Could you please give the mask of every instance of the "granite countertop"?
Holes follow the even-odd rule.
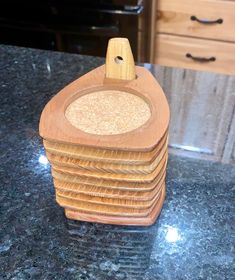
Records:
[[[1,101],[0,156],[1,160],[0,171],[0,279],[92,279],[96,280],[113,279],[219,279],[235,279],[235,262],[234,258],[235,230],[234,212],[235,167],[212,162],[170,155],[167,171],[167,196],[161,215],[152,227],[129,227],[95,224],[83,222],[67,221],[64,216],[63,209],[56,204],[50,170],[38,132],[39,117],[44,106],[57,91],[73,80],[102,63],[103,59],[84,56],[5,46],[0,46],[0,66],[1,70],[0,91]]]

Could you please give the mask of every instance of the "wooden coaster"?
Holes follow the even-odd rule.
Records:
[[[60,198],[62,198],[76,202],[77,202],[78,205],[85,204],[87,203],[87,205],[93,204],[95,208],[95,206],[113,206],[121,208],[140,209],[145,209],[151,207],[155,202],[159,194],[159,192],[156,193],[152,200],[146,201],[135,200],[129,199],[131,200],[123,199],[111,198],[94,196],[85,194],[79,194],[72,192],[64,191],[56,189],[56,196]],[[161,190],[160,186],[156,186],[157,190]]]
[[[95,196],[92,194],[83,193],[79,193],[71,191],[58,189],[56,186],[56,194],[60,197],[71,199],[80,202],[87,202],[96,204],[101,205],[108,205],[124,207],[137,208],[142,209],[151,207],[159,193],[164,182],[165,176],[163,176],[160,181],[155,187],[155,193],[151,199],[149,200],[135,200],[132,196],[129,200],[123,197],[120,198],[110,197]]]
[[[167,147],[167,143],[165,143],[165,145],[159,152],[157,156],[153,162],[149,165],[137,165],[139,166],[131,165],[125,165],[106,163],[100,162],[84,161],[72,158],[65,157],[63,156],[59,156],[52,154],[48,152],[46,154],[48,159],[52,165],[55,165],[61,167],[69,167],[83,169],[88,171],[101,172],[115,173],[120,174],[149,174],[153,172],[156,168],[163,156],[166,151]]]
[[[157,156],[159,152],[168,140],[168,131],[166,131],[162,138],[154,150],[150,152],[143,152],[125,151],[115,150],[101,149],[78,145],[71,145],[60,143],[44,140],[43,143],[46,150],[48,152],[55,155],[69,157],[80,160],[85,161],[93,161],[100,162],[98,161],[109,163],[135,165],[148,165],[152,163]]]
[[[157,166],[152,173],[148,174],[122,174],[103,172],[85,170],[81,168],[76,168],[60,166],[55,164],[52,165],[52,169],[56,171],[60,171],[71,175],[95,178],[99,178],[107,180],[127,181],[128,182],[146,182],[144,183],[152,182],[156,177],[167,159],[168,156],[167,151],[164,151],[163,157],[159,159],[159,162]]]
[[[161,194],[160,198],[158,202],[149,214],[145,217],[123,217],[108,215],[101,215],[93,214],[83,211],[76,211],[68,209],[65,208],[65,214],[67,218],[74,220],[75,220],[100,223],[107,224],[125,225],[136,226],[149,226],[153,224],[156,220],[160,213],[164,203],[165,197],[165,187],[164,187]]]
[[[59,171],[52,170],[51,169],[53,178],[56,179],[66,182],[74,184],[79,184],[87,186],[94,186],[102,188],[107,188],[111,190],[115,190],[136,191],[142,192],[146,191],[150,191],[154,189],[157,183],[161,177],[166,168],[167,162],[167,160],[163,165],[158,175],[151,183],[131,182],[126,182],[114,180],[106,180],[98,178],[86,177],[69,175],[69,174]]]
[[[85,75],[67,86],[63,90],[53,97],[45,107],[41,115],[39,131],[42,138],[52,142],[86,146],[102,149],[120,150],[142,152],[150,152],[154,150],[165,133],[168,128],[170,115],[167,100],[160,86],[150,72],[145,68],[136,66],[136,79],[123,81],[105,78],[105,67],[101,66]],[[141,126],[126,133],[111,135],[98,135],[85,132],[72,125],[70,121],[66,118],[65,113],[69,105],[78,99],[85,95],[97,92],[107,91],[106,90],[126,92],[139,97],[146,101],[151,111],[151,115],[147,121]]]
[[[155,186],[152,190],[148,191],[140,191],[135,189],[131,189],[131,191],[121,190],[112,189],[108,188],[93,186],[79,184],[67,182],[61,181],[63,180],[54,179],[54,183],[56,190],[66,191],[70,191],[74,193],[80,194],[84,194],[99,197],[110,198],[123,199],[137,201],[148,201],[153,199],[158,192],[159,188]],[[163,169],[160,175],[161,177],[157,183],[156,182],[157,186],[161,185],[160,181],[165,180],[165,172]]]
[[[59,195],[56,192],[56,200],[59,205],[63,207],[71,210],[80,211],[84,211],[95,214],[110,215],[115,216],[119,216],[126,217],[124,216],[135,217],[144,217],[150,214],[160,197],[160,195],[157,195],[157,196],[154,200],[151,206],[143,208],[135,208],[128,205],[124,206],[105,205],[97,204],[85,201],[79,201],[71,198],[63,197]]]
[[[42,137],[48,158],[52,166],[52,173],[56,190],[56,200],[58,204],[65,208],[67,216],[79,218],[81,214],[84,219],[92,219],[91,215],[101,221],[122,224],[147,224],[153,222],[162,207],[165,194],[165,173],[168,156],[167,146],[169,121],[169,107],[162,89],[149,71],[142,67],[135,66],[133,57],[128,40],[124,38],[114,38],[109,41],[105,66],[101,66],[81,77],[67,86],[51,99],[45,107],[41,115],[39,130],[40,136]]]

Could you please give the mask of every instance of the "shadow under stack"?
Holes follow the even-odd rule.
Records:
[[[162,208],[165,196],[165,178],[168,153],[167,148],[168,139],[169,109],[167,101],[161,88],[149,71],[142,67],[135,66],[128,39],[122,38],[114,38],[109,41],[106,59],[106,65],[99,67],[71,83],[50,100],[42,112],[40,123],[40,132],[48,158],[51,164],[57,203],[65,208],[65,216],[70,219],[94,222],[125,225],[150,225],[154,223]]]

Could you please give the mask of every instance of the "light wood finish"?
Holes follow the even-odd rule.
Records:
[[[99,215],[91,214],[87,212],[83,211],[77,211],[66,209],[65,210],[65,214],[67,218],[77,220],[81,220],[91,222],[101,223],[108,224],[129,225],[143,226],[147,226],[151,225],[155,222],[157,218],[160,213],[164,203],[165,195],[165,189],[164,187],[157,205],[156,204],[152,211],[148,216],[144,217],[123,217],[108,215]]]
[[[171,114],[171,119],[169,131],[170,136],[169,140],[170,152],[173,153],[193,157],[221,161],[222,159],[228,162],[231,154],[232,144],[235,140],[235,134],[230,133],[234,127],[232,121],[234,113],[235,103],[235,76],[231,76],[208,72],[159,66],[156,65],[151,69],[166,93],[170,108]]]
[[[153,189],[149,191],[145,191],[137,189],[123,190],[118,189],[108,188],[86,185],[84,184],[72,183],[65,181],[59,180],[54,178],[54,183],[56,190],[60,190],[73,192],[75,194],[84,194],[96,197],[103,197],[121,199],[137,201],[148,201],[153,199],[155,195],[159,192],[159,188],[158,187],[154,187]],[[165,170],[162,170],[159,174],[159,179],[155,185],[160,187],[161,184],[160,181],[165,180]]]
[[[95,205],[94,203],[87,202],[77,201],[74,199],[62,197],[60,196],[56,193],[56,200],[59,205],[67,209],[73,210],[76,211],[84,211],[89,213],[105,215],[128,217],[145,217],[149,215],[152,211],[154,207],[159,200],[159,197],[156,198],[154,204],[149,208],[145,209],[135,208],[123,207],[119,207],[111,205],[103,205],[99,204]]]
[[[158,33],[167,33],[176,35],[180,35],[218,40],[235,42],[235,34],[234,30],[235,22],[235,1],[215,0],[159,0],[158,3],[157,19],[156,28]],[[194,16],[201,20],[206,20],[211,21],[219,19],[223,20],[222,24],[218,23],[212,24],[204,24],[191,20],[191,16]]]
[[[98,214],[102,215],[106,215],[128,217],[145,217],[149,215],[153,210],[156,205],[159,201],[161,195],[157,195],[156,199],[155,197],[155,202],[149,207],[143,208],[145,209],[139,208],[123,207],[111,205],[104,205],[83,201],[77,201],[76,199],[68,198],[60,196],[56,193],[56,200],[58,204],[67,209],[73,210],[76,211],[84,211],[88,213]],[[163,184],[162,188],[166,187]]]
[[[41,116],[40,121],[39,131],[42,138],[59,143],[65,143],[75,145],[89,146],[97,148],[106,148],[116,150],[141,151],[152,151],[158,144],[168,127],[170,114],[166,98],[161,88],[150,72],[146,69],[142,67],[136,67],[137,78],[131,81],[127,81],[104,79],[105,74],[103,65],[92,71],[71,83],[51,99],[44,109]],[[116,90],[125,91],[142,97],[149,103],[151,110],[151,116],[147,122],[141,127],[127,133],[115,135],[95,135],[86,133],[72,126],[65,116],[66,107],[82,95],[101,90]]]
[[[234,114],[232,119],[231,122],[230,130],[228,134],[227,140],[226,142],[224,151],[222,161],[225,163],[231,163],[235,164],[235,111],[234,109]],[[235,93],[234,95],[234,101],[235,99]],[[234,107],[235,109],[235,106]]]
[[[75,145],[71,145],[60,143],[53,142],[45,140],[43,142],[44,146],[49,153],[55,155],[59,156],[72,157],[75,159],[86,161],[93,161],[95,165],[96,163],[101,161],[105,163],[110,163],[132,165],[148,165],[152,163],[155,159],[160,151],[168,140],[167,136],[168,134],[168,130],[160,141],[157,146],[153,151],[149,152],[137,152],[123,151],[103,149],[98,149],[92,148],[85,146]]]
[[[134,60],[129,41],[127,38],[113,38],[109,40],[106,56],[105,70],[105,74],[106,78],[117,79],[128,80],[132,80],[136,77]]]
[[[235,74],[235,44],[222,42],[218,42],[207,40],[196,39],[163,34],[158,34],[156,41],[157,51],[157,55],[154,63],[167,66],[188,68],[192,69],[209,71],[213,72],[230,73]],[[216,61],[204,62],[199,62],[185,56],[188,53],[195,57],[201,57],[208,58],[215,57]]]
[[[166,161],[159,172],[158,176],[150,183],[146,184],[147,183],[135,182],[126,182],[114,180],[107,180],[94,178],[90,177],[74,176],[67,173],[66,173],[52,169],[52,174],[53,178],[60,180],[65,182],[78,184],[84,186],[94,186],[106,189],[114,190],[127,191],[152,191],[155,187],[164,172],[165,172],[167,161]]]
[[[97,172],[104,172],[122,174],[148,174],[152,173],[159,163],[167,149],[167,144],[169,143],[165,143],[164,147],[162,147],[162,148],[157,156],[151,164],[147,165],[124,165],[100,162],[84,161],[77,159],[60,156],[55,155],[48,152],[46,154],[48,159],[52,164],[63,167],[72,167]]]
[[[55,171],[59,171],[64,173],[67,174],[76,176],[94,178],[98,178],[106,180],[113,180],[125,182],[143,182],[148,183],[153,181],[156,177],[167,159],[167,153],[165,150],[161,158],[159,158],[159,162],[157,166],[152,173],[148,174],[123,174],[103,172],[93,171],[81,169],[82,168],[67,167],[59,165],[53,164],[53,168]]]
[[[70,104],[65,111],[65,115],[68,121],[76,128],[88,133],[99,135],[112,135],[126,133],[138,128],[147,122],[151,115],[150,107],[146,101],[142,98],[124,91],[109,90],[95,92],[82,96]]]
[[[162,189],[162,185],[163,183],[161,179],[160,185],[155,187],[157,190],[152,198],[153,199],[145,200],[140,200],[126,199],[122,197],[121,199],[117,198],[111,197],[94,196],[93,194],[86,194],[78,193],[71,191],[63,190],[56,188],[56,195],[62,198],[69,199],[70,199],[79,203],[90,203],[95,205],[102,206],[118,206],[121,210],[123,206],[124,208],[139,209],[145,209],[151,207],[155,202],[159,194]]]
[[[150,9],[151,13],[150,18],[150,28],[149,26],[150,33],[149,44],[148,42],[149,48],[149,61],[150,63],[154,63],[155,55],[155,42],[156,28],[156,24],[157,12],[156,14],[157,6],[157,1],[153,0],[151,1],[150,2]]]
[[[153,77],[145,68],[135,67],[128,40],[117,38],[110,41],[107,53],[106,66],[106,74],[104,66],[98,68],[85,75],[69,85],[55,96],[46,106],[43,111],[40,122],[40,134],[43,138],[47,156],[52,166],[52,172],[56,194],[56,200],[65,210],[67,217],[94,221],[115,222],[121,224],[140,224],[145,225],[153,222],[159,213],[162,206],[165,194],[165,177],[168,152],[167,146],[168,140],[169,110],[167,102],[163,92]]]

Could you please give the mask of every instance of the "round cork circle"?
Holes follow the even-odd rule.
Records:
[[[87,133],[101,135],[115,135],[129,132],[145,124],[151,116],[151,111],[147,102],[142,98],[134,94],[128,92],[117,90],[102,90],[83,95],[71,103],[67,108],[65,112],[65,116],[70,123],[75,127]]]

